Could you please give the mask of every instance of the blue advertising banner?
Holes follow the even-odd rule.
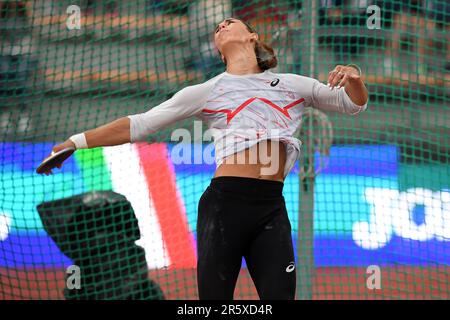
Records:
[[[384,265],[450,265],[450,173],[447,165],[407,165],[399,163],[397,147],[393,146],[346,146],[332,146],[327,166],[316,178],[314,209],[314,258],[316,266],[366,266],[371,264]],[[72,157],[62,170],[49,177],[34,174],[35,167],[51,148],[50,144],[2,143],[2,150],[7,151],[0,157],[0,267],[24,267],[28,266],[49,267],[66,266],[72,264],[59,250],[43,229],[36,207],[41,202],[70,196],[98,188],[103,190],[107,185],[116,190],[116,167],[111,164],[116,154],[99,147],[97,159],[103,154],[104,158],[93,168],[85,158],[78,156]],[[174,145],[167,145],[168,150],[190,232],[195,239],[198,200],[213,176],[215,164],[189,164],[194,157],[201,158],[206,146],[190,144],[191,154],[181,162],[179,156],[174,162]],[[298,164],[285,180],[284,194],[293,232],[293,240],[296,247],[299,230],[298,224],[299,192]],[[90,176],[94,169],[98,170],[94,182]],[[131,164],[139,153],[129,154]],[[154,254],[146,248],[148,260]],[[154,229],[159,232],[157,224]]]

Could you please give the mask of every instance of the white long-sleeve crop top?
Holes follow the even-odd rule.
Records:
[[[206,122],[212,133],[214,142],[216,166],[218,166],[230,155],[251,147],[261,141],[270,139],[283,142],[286,146],[287,156],[284,175],[288,174],[299,157],[301,142],[293,136],[299,125],[304,108],[311,106],[322,110],[335,111],[351,115],[355,115],[367,108],[367,104],[360,106],[354,103],[349,97],[343,88],[331,90],[325,85],[312,78],[289,73],[275,73],[267,70],[261,73],[244,75],[235,75],[225,72],[201,84],[189,86],[176,93],[173,97],[144,113],[129,115],[131,142],[135,142],[146,138],[150,134],[177,121],[195,116]]]

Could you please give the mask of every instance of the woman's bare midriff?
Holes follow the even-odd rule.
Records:
[[[278,181],[284,182],[284,170],[286,158],[286,152],[284,144],[278,141],[266,140],[259,143],[251,147],[226,158],[222,164],[217,169],[214,177],[227,176],[232,176],[253,178]]]

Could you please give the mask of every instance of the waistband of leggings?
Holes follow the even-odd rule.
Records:
[[[279,181],[268,180],[262,179],[242,177],[228,176],[222,176],[220,177],[216,177],[211,180],[210,187],[213,189],[225,192],[249,195],[254,196],[271,196],[269,197],[278,196],[282,196],[282,194],[284,183]]]

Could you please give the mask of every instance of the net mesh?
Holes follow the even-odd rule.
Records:
[[[216,24],[229,16],[241,17],[257,29],[262,40],[274,46],[280,64],[272,71],[296,73],[326,81],[328,72],[338,64],[356,63],[361,67],[370,95],[368,110],[356,117],[311,111],[302,123],[299,134],[304,142],[302,158],[285,180],[284,194],[291,223],[297,266],[297,299],[450,299],[450,240],[449,139],[449,32],[450,4],[444,0],[410,1],[322,1],[216,0],[184,1],[162,0],[112,1],[84,0],[75,4],[67,0],[1,1],[0,11],[0,299],[196,299],[196,235],[197,203],[214,173],[215,164],[185,164],[174,160],[178,144],[172,137],[173,128],[186,128],[193,138],[187,148],[190,160],[204,153],[208,145],[200,133],[203,126],[189,119],[150,136],[146,142],[77,151],[55,175],[41,177],[33,171],[54,145],[77,133],[100,126],[125,115],[143,112],[165,100],[185,86],[200,83],[225,70],[221,60],[210,39]],[[239,299],[253,299],[258,297],[244,264],[234,296]]]

